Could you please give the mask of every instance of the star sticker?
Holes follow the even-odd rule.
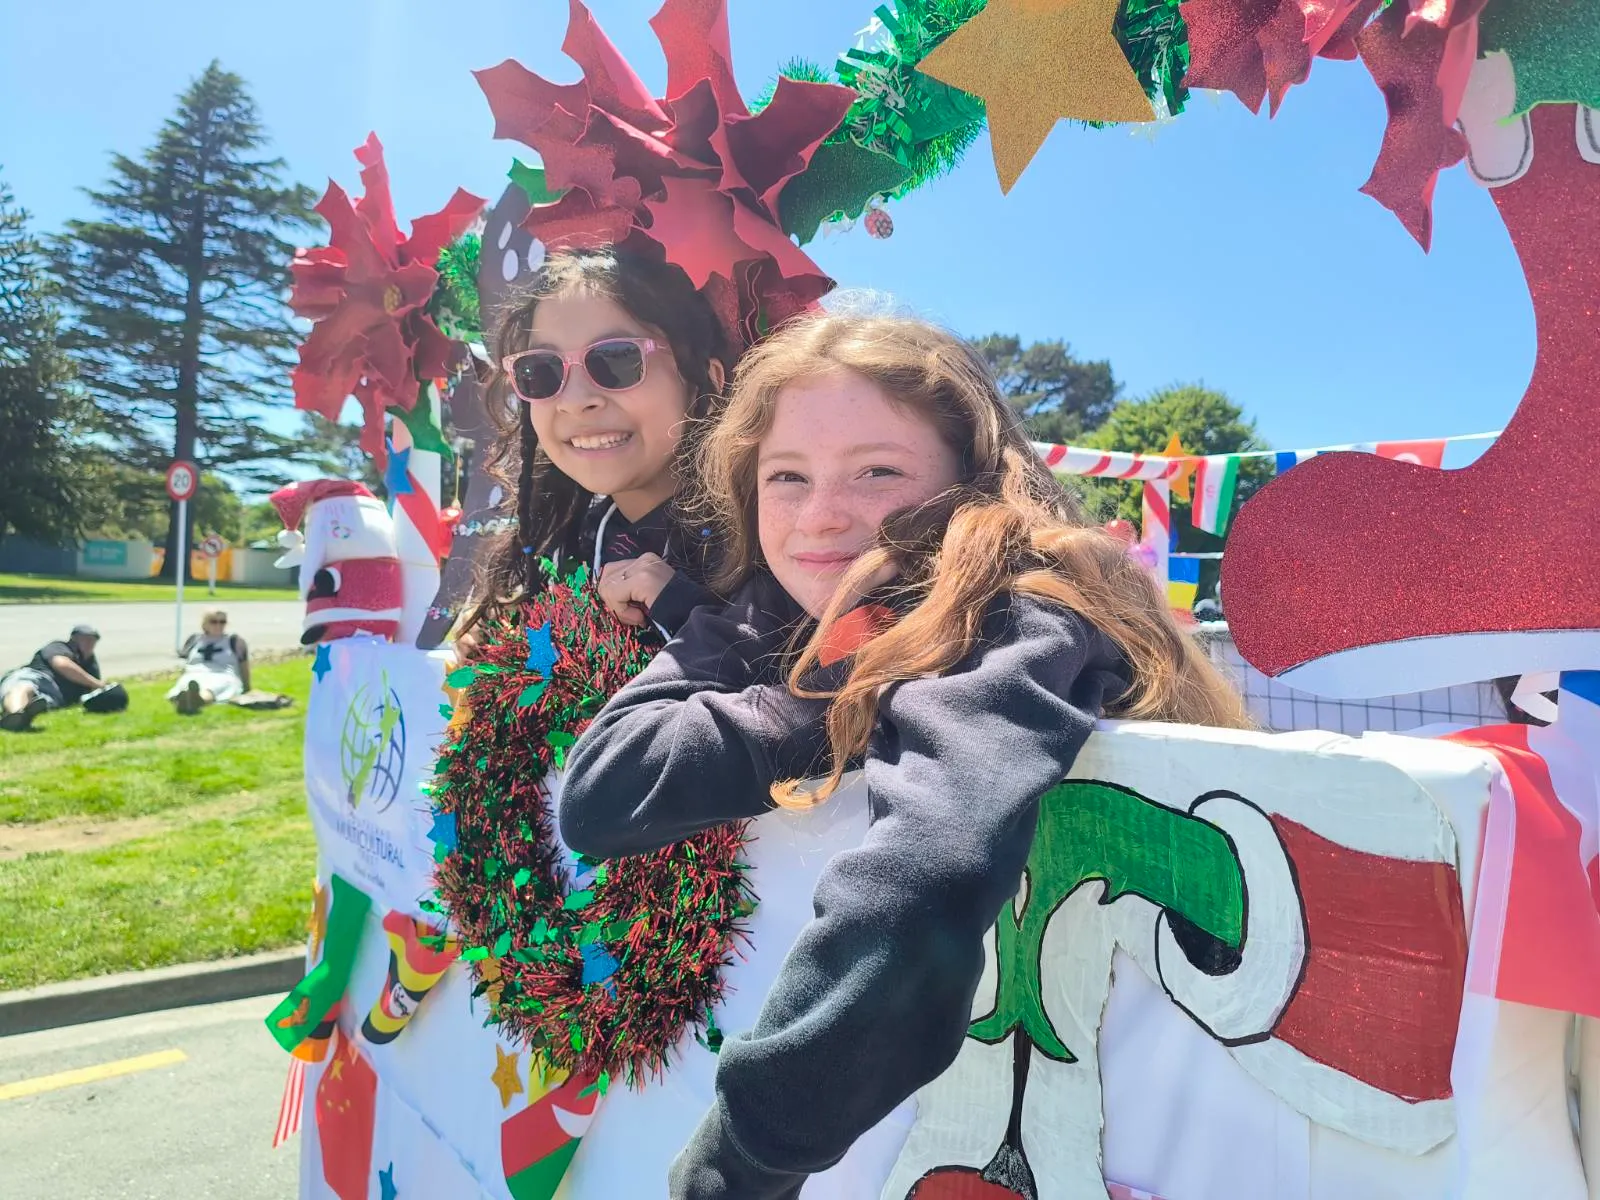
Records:
[[[388,441],[388,458],[384,470],[383,486],[391,499],[403,495],[412,494],[415,490],[409,477],[409,459],[412,447],[408,446],[403,449],[396,449],[392,441]]]
[[[498,1006],[504,986],[501,970],[494,959],[484,959],[478,963],[478,973],[480,980],[486,984],[484,992],[492,1008]]]
[[[552,639],[551,626],[547,620],[539,629],[530,629],[528,635],[529,652],[526,664],[526,668],[548,678],[557,658]]]
[[[314,881],[313,906],[307,928],[312,940],[312,956],[317,957],[320,953],[325,935],[328,905],[328,892],[319,881]]]
[[[1153,121],[1153,109],[1111,28],[1121,0],[991,0],[987,7],[954,33],[919,64],[917,69],[937,80],[982,98],[987,106],[992,145],[1002,191],[1008,193],[1060,118],[1099,122]]]
[[[490,1078],[498,1089],[503,1108],[509,1108],[512,1096],[524,1091],[519,1065],[520,1052],[514,1052],[508,1055],[496,1044],[497,1065]]]
[[[436,853],[441,850],[446,853],[457,849],[457,819],[455,813],[435,812],[428,837],[436,844]]]
[[[312,668],[312,672],[319,683],[331,670],[331,647],[326,643],[319,643],[316,647],[314,660]]]
[[[1175,499],[1187,502],[1191,500],[1191,492],[1190,479],[1196,469],[1194,460],[1185,456],[1179,434],[1173,433],[1166,447],[1161,453],[1163,457],[1183,459],[1178,470],[1169,480],[1172,495]]]
[[[387,1169],[378,1172],[380,1188],[380,1200],[396,1200],[397,1192],[394,1182],[394,1165],[392,1160]]]

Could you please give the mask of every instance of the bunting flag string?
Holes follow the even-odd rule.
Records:
[[[1182,456],[1104,450],[1036,442],[1032,445],[1046,465],[1056,473],[1145,483],[1146,511],[1151,507],[1151,484],[1160,484],[1154,506],[1164,512],[1170,491],[1191,469],[1194,473],[1191,521],[1197,529],[1224,537],[1233,509],[1243,459],[1270,459],[1277,475],[1318,454],[1359,451],[1440,470],[1448,445],[1495,440],[1501,431],[1432,439],[1350,444],[1311,449],[1248,451],[1220,455]],[[1170,513],[1165,520],[1170,530]]]

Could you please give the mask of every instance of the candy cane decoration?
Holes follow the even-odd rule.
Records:
[[[1141,535],[1140,542],[1153,558],[1153,568],[1161,594],[1165,596],[1170,576],[1169,563],[1171,535],[1170,485],[1165,478],[1145,481],[1143,489]],[[1176,460],[1167,460],[1176,465]]]
[[[401,564],[403,584],[402,615],[396,641],[403,644],[413,641],[421,630],[429,607],[437,594],[445,534],[440,512],[442,458],[438,453],[417,449],[404,423],[398,419],[392,422],[392,441],[395,451],[410,450],[407,466],[408,489],[395,497],[394,511],[398,557]],[[437,383],[430,382],[423,390],[418,402],[428,404],[433,425],[437,426],[440,418],[440,398]]]
[[[1033,442],[1035,450],[1051,470],[1058,473],[1126,480],[1168,480],[1178,473],[1184,460],[1153,455],[1089,449]]]

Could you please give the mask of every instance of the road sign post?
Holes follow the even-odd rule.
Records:
[[[175,624],[175,650],[181,653],[183,637],[183,619],[182,614],[185,577],[187,573],[187,504],[198,490],[199,472],[194,463],[178,459],[170,464],[166,474],[167,495],[177,503],[177,536],[175,569],[176,591]]]
[[[218,561],[225,548],[225,544],[218,534],[212,532],[201,542],[201,550],[208,562],[208,594],[215,596]]]

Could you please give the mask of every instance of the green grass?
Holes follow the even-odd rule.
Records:
[[[254,687],[294,695],[295,707],[264,713],[214,705],[193,718],[180,717],[163,698],[170,678],[129,681],[130,709],[122,714],[97,716],[73,709],[42,716],[27,734],[0,733],[0,822],[19,826],[18,835],[49,833],[51,819],[85,817],[109,820],[146,818],[125,831],[138,837],[88,850],[39,852],[0,863],[0,890],[10,913],[0,940],[0,990],[113,972],[239,955],[293,944],[304,935],[316,849],[303,797],[302,738],[310,681],[310,658],[255,664]]]
[[[125,713],[94,715],[75,707],[43,715],[27,733],[0,733],[0,823],[30,823],[71,816],[128,817],[152,814],[253,793],[269,797],[301,793],[303,722],[311,679],[309,656],[253,666],[252,683],[256,689],[295,696],[296,705],[277,711],[253,712],[228,706],[210,706],[192,719],[178,716],[164,697],[171,677],[128,681],[130,707]]]
[[[174,602],[176,589],[174,583],[151,580],[99,580],[86,578],[0,573],[0,603],[121,602]],[[286,586],[281,588],[250,586],[219,582],[217,586],[217,598],[233,602],[259,600],[295,600],[298,592]],[[207,598],[207,585],[202,582],[185,584],[185,600],[202,601]]]
[[[126,842],[96,851],[43,853],[0,864],[0,895],[6,896],[8,937],[0,938],[0,989],[18,988],[94,975],[228,957],[291,945],[304,937],[315,865],[315,844],[303,801],[297,793],[229,819],[197,822],[161,836]]]

